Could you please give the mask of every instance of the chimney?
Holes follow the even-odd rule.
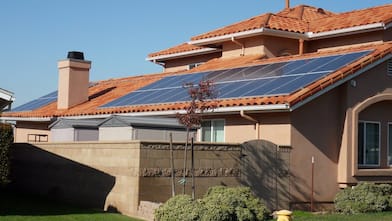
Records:
[[[89,78],[89,72],[91,65],[91,61],[84,60],[83,52],[71,51],[68,54],[67,59],[58,61],[58,65],[59,77],[58,90],[58,94],[57,109],[68,109],[73,106],[77,105],[84,102],[88,100]]]
[[[290,7],[290,0],[286,0],[286,7],[284,8],[289,9]]]

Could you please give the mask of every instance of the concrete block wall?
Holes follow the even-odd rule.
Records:
[[[105,210],[117,211],[130,216],[142,216],[147,219],[151,218],[154,209],[147,209],[151,206],[141,206],[141,201],[164,202],[171,197],[171,187],[170,150],[168,142],[147,142],[143,141],[111,142],[84,142],[62,143],[15,143],[12,149],[13,169],[12,174],[13,186],[22,191],[50,196],[54,198]],[[202,196],[210,186],[219,185],[225,185],[232,186],[239,185],[238,180],[240,171],[238,160],[241,150],[240,146],[236,144],[221,144],[199,143],[195,145],[195,184],[197,197]],[[175,161],[177,193],[182,193],[182,188],[177,181],[183,175],[184,143],[174,143],[174,157]],[[186,193],[191,194],[190,172],[191,152],[189,146]],[[137,211],[140,207],[144,211]]]
[[[13,151],[13,167],[12,178],[14,187],[26,191],[46,195],[63,200],[105,210],[107,209],[116,210],[129,215],[136,214],[139,201],[139,168],[140,142],[112,142],[108,143],[100,142],[78,142],[76,143],[36,143],[32,144],[20,143],[14,144]]]

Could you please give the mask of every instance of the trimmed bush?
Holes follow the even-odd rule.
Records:
[[[13,141],[13,131],[11,126],[10,125],[2,124],[0,122],[0,185],[4,185],[8,183],[9,182],[8,178],[10,169],[9,153],[9,149]]]
[[[177,195],[168,200],[167,202],[158,208],[155,212],[155,219],[161,221],[167,221],[178,220],[189,221],[200,220],[199,214],[201,213],[199,204],[197,201],[193,201],[189,195]]]
[[[173,220],[190,220],[213,221],[234,221],[238,220],[245,221],[260,221],[267,220],[269,212],[265,205],[257,198],[251,192],[250,188],[244,187],[235,187],[231,188],[221,186],[211,187],[202,199],[194,201],[188,195],[179,195],[172,198],[155,211],[155,219],[160,221]]]
[[[335,200],[335,207],[336,211],[345,214],[353,214],[375,212],[380,212],[384,211],[391,210],[392,206],[392,185],[386,184],[378,184],[363,182],[351,188],[347,188],[341,191],[336,195]]]

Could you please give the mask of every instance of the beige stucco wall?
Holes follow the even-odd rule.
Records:
[[[333,49],[335,50],[339,48],[348,48],[357,45],[366,44],[370,43],[381,42],[385,39],[383,31],[376,31],[378,32],[363,33],[354,35],[346,36],[331,38],[317,40],[309,41],[307,43],[307,48],[308,52],[312,52],[325,50],[329,50]]]
[[[332,90],[325,94],[293,111],[290,116],[292,125],[291,138],[292,153],[291,158],[291,171],[293,171],[293,181],[296,185],[292,186],[293,194],[293,199],[304,202],[310,202],[311,174],[311,160],[313,156],[315,160],[314,179],[314,196],[316,202],[325,201],[332,201],[337,191],[346,184],[354,184],[360,181],[370,181],[385,182],[391,179],[392,173],[392,169],[384,169],[358,170],[356,160],[356,135],[357,121],[353,120],[353,111],[359,105],[374,97],[378,97],[382,100],[387,98],[392,99],[392,77],[386,75],[386,63],[382,63],[367,73],[354,78],[356,84],[346,83]],[[390,101],[378,103],[369,109],[365,109],[363,113],[358,117],[365,117],[369,119],[380,118],[384,121],[392,120],[389,114]],[[386,154],[385,148],[381,154]],[[382,162],[386,162],[385,158]]]
[[[213,52],[215,53],[203,54],[205,55],[200,55],[189,57],[182,58],[172,59],[165,61],[164,70],[166,72],[172,72],[179,71],[188,70],[188,65],[191,64],[198,63],[202,63],[215,58],[221,57],[221,52]]]
[[[70,200],[74,203],[78,203],[90,205],[103,205],[103,209],[114,208],[123,213],[131,215],[137,214],[137,209],[139,201],[139,186],[140,142],[76,142],[74,143],[35,143],[31,145],[27,144],[15,144],[13,156],[14,164],[15,168],[13,184],[32,191],[36,193],[47,194],[53,194],[61,199]]]
[[[125,140],[132,140],[133,138],[133,131],[132,127],[100,127],[99,130],[99,140],[102,141],[106,141]]]
[[[51,140],[50,136],[50,132],[48,129],[49,121],[48,123],[32,122],[24,122],[18,121],[15,128],[14,133],[14,141],[17,142],[28,142],[28,138],[29,134],[46,135],[48,136],[48,141],[50,142]]]
[[[347,95],[347,99],[345,102],[347,109],[344,125],[344,134],[339,163],[339,183],[346,184],[351,184],[363,180],[385,181],[386,180],[391,179],[392,169],[387,168],[383,169],[382,167],[378,169],[358,169],[357,164],[357,128],[358,120],[361,120],[361,116],[374,119],[392,120],[390,114],[382,115],[383,110],[379,108],[377,103],[385,101],[389,101],[385,105],[392,100],[392,77],[387,75],[387,63],[384,62],[365,74],[354,79],[356,83],[355,87],[348,84],[345,85],[345,90]],[[377,110],[372,115],[370,110],[373,109]],[[385,146],[381,146],[382,150],[385,154]],[[361,115],[362,111],[366,111],[362,115]],[[385,162],[385,158],[381,163]],[[382,156],[384,159],[386,156]]]
[[[267,113],[257,114],[246,114],[258,121],[258,124],[240,116],[240,114],[236,115],[226,116],[225,119],[225,142],[235,142],[242,143],[251,140],[258,139],[262,139],[270,141],[276,144],[280,145],[291,146],[291,128],[289,114],[287,113],[275,113],[277,114]]]

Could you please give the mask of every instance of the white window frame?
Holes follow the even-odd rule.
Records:
[[[391,133],[390,129],[392,126],[392,122],[388,122],[387,127],[387,152],[388,150],[387,155],[387,163],[389,167],[392,167],[392,163],[389,162],[389,157],[391,157],[392,157],[392,155],[390,156],[390,151],[392,151],[391,149],[392,147],[392,143],[390,143],[391,138],[390,135],[390,131]]]
[[[211,122],[211,141],[204,141],[202,140],[203,134],[203,127],[200,127],[199,141],[202,142],[225,142],[225,128],[226,126],[225,119],[205,119],[207,120],[202,120],[202,122],[210,121]],[[212,122],[215,121],[223,121],[223,141],[215,141],[213,140],[214,126],[213,126],[214,124]]]
[[[363,123],[366,125],[367,123],[372,124],[377,124],[378,126],[379,135],[378,140],[378,149],[379,147],[378,156],[378,163],[376,164],[360,164],[360,162],[358,162],[358,166],[361,167],[378,167],[380,166],[381,156],[381,132],[381,122],[375,121],[358,121],[358,126],[357,124],[358,130],[358,140],[359,138],[359,123]],[[364,142],[365,147],[366,145],[366,127],[365,125]],[[364,148],[364,152],[363,154],[365,160],[366,158],[366,148]],[[359,146],[357,146],[357,151],[359,151]],[[359,152],[358,153],[359,155]]]

